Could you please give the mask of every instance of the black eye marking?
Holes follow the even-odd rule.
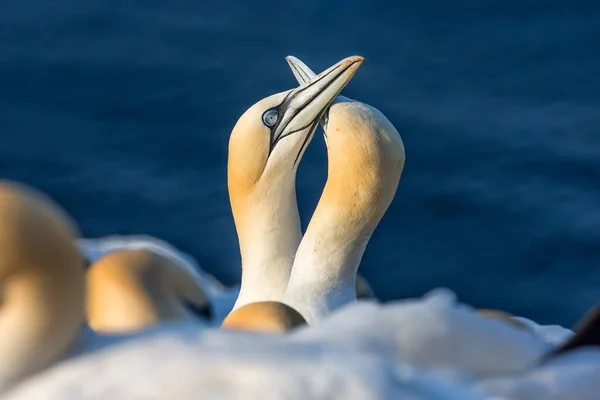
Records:
[[[299,151],[295,159],[294,164],[295,166],[298,162],[302,153],[307,145],[308,145],[309,140],[311,139],[315,132],[319,122],[319,119],[316,119],[312,124],[309,133],[305,138]]]
[[[282,139],[290,135],[305,129],[311,126],[312,131],[306,137],[299,153],[296,158],[295,164],[298,160],[300,155],[306,146],[309,140],[312,136],[323,114],[329,107],[333,101],[333,98],[329,103],[315,120],[308,123],[306,125],[295,130],[283,133],[287,125],[316,98],[325,90],[332,85],[335,81],[345,70],[340,72],[337,76],[328,83],[320,91],[313,94],[300,105],[294,109],[292,117],[287,121],[286,126],[280,127],[281,121],[286,118],[278,118],[288,110],[294,98],[312,86],[306,85],[288,93],[279,105],[268,110],[262,115],[263,123],[270,129],[271,141],[271,145],[269,151],[269,157],[278,142]],[[314,81],[313,84],[324,79],[329,75],[333,74],[340,66],[336,67]],[[279,130],[280,134],[276,137],[275,133]],[[273,121],[273,114],[276,117]]]

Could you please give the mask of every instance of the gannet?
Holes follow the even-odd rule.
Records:
[[[357,300],[355,285],[357,270],[371,235],[394,198],[405,163],[405,152],[403,143],[396,129],[380,111],[369,105],[340,96],[332,103],[322,122],[328,151],[328,177],[324,190],[297,251],[288,285],[282,302],[299,311],[309,324],[327,315],[332,311],[346,304]],[[310,84],[316,75],[299,60],[293,57],[286,57],[299,84]]]
[[[363,60],[361,56],[353,56],[344,59],[323,72],[309,84],[267,97],[249,108],[241,117],[233,129],[229,142],[228,181],[229,196],[240,248],[242,263],[242,277],[239,295],[233,309],[255,302],[281,300],[288,281],[294,257],[301,239],[301,230],[295,190],[295,178],[298,164],[326,108],[351,79]]]
[[[131,333],[143,330],[162,322],[195,318],[210,320],[212,316],[211,305],[197,274],[186,266],[174,260],[147,249],[129,249],[112,252],[102,257],[91,266],[86,274],[86,310],[88,325],[97,333]]]
[[[226,287],[213,276],[204,271],[192,256],[173,246],[167,242],[156,237],[140,234],[132,235],[113,235],[97,238],[77,239],[77,245],[80,250],[87,258],[90,264],[94,264],[104,257],[114,252],[136,250],[152,252],[166,258],[180,268],[184,268],[201,291],[205,294],[209,303],[206,308],[202,307],[200,314],[210,313],[211,317],[208,322],[212,325],[219,325],[231,310],[239,294],[239,285]],[[201,292],[197,298],[204,297]],[[205,315],[199,315],[203,320]]]
[[[60,208],[45,195],[17,183],[1,181],[0,188],[0,288],[2,295],[0,311],[0,342],[2,346],[0,357],[0,393],[16,382],[45,368],[60,358],[75,340],[85,321],[84,271],[82,257],[73,241],[79,234],[75,224]]]

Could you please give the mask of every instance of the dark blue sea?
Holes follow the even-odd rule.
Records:
[[[0,4],[0,176],[25,182],[49,193],[77,218],[86,237],[144,233],[162,238],[197,257],[202,266],[226,284],[238,283],[240,272],[239,252],[226,189],[227,142],[231,129],[244,110],[262,97],[297,86],[283,58],[295,54],[318,72],[346,56],[357,54],[367,59],[343,94],[379,108],[396,125],[406,145],[407,161],[396,198],[372,238],[360,269],[383,300],[418,296],[435,287],[448,287],[473,306],[500,308],[547,323],[571,324],[600,298],[600,3],[591,1],[491,0],[420,0],[223,1],[179,0],[3,0]],[[298,177],[298,194],[304,226],[308,222],[326,179],[326,153],[322,137],[317,134],[301,164]]]

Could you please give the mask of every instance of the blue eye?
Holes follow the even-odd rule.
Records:
[[[278,114],[277,110],[272,109],[267,111],[263,114],[262,120],[263,118],[263,123],[268,127],[273,127],[277,122],[279,114]]]

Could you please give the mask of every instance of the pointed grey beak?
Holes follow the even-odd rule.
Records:
[[[316,72],[315,74],[306,64],[296,57],[292,56],[288,56],[285,58],[288,63],[296,79],[300,85],[306,84],[316,76]]]
[[[292,56],[288,56],[285,58],[296,79],[301,86],[308,84],[310,82],[317,76],[313,70],[309,68],[306,64],[296,57]],[[329,108],[327,108],[324,113],[320,121],[321,126],[325,135],[328,122],[329,114]],[[336,97],[342,98],[342,96],[338,96]]]
[[[342,60],[316,76],[309,70],[314,75],[310,80],[290,92],[279,106],[266,111],[263,115],[263,120],[270,118],[273,122],[271,126],[271,151],[278,141],[287,136],[310,127],[313,132],[322,116],[331,103],[352,78],[364,60],[362,56],[352,56]]]

